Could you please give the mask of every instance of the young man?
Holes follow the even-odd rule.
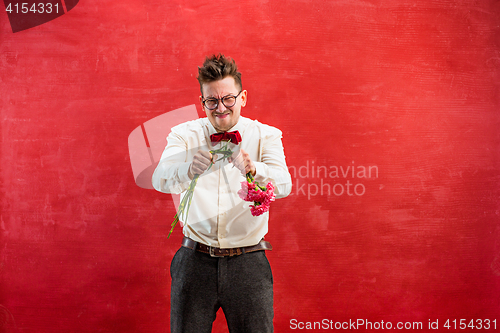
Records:
[[[183,222],[184,239],[171,264],[171,332],[210,333],[218,309],[222,306],[230,332],[260,333],[273,332],[273,281],[270,266],[264,250],[271,250],[270,244],[262,239],[268,231],[269,212],[253,217],[249,207],[251,203],[241,199],[237,193],[249,171],[262,186],[271,181],[275,187],[276,198],[286,197],[291,191],[291,178],[286,165],[280,130],[240,115],[241,109],[247,104],[247,91],[242,89],[241,77],[234,60],[219,55],[207,58],[199,71],[198,79],[201,91],[200,104],[208,117],[184,123],[173,128],[167,139],[168,143],[151,180],[156,190],[167,193],[184,193],[195,175],[200,175],[195,188],[187,220]],[[231,158],[213,163],[221,156],[213,156],[209,151],[218,149],[225,145],[235,152]]]

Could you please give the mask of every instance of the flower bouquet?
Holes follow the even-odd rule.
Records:
[[[250,205],[251,211],[252,216],[258,216],[268,211],[269,211],[271,202],[275,200],[274,185],[270,182],[264,187],[259,185],[252,176],[250,172],[246,174],[246,181],[241,182],[242,188],[238,192],[239,197],[246,201],[253,202],[253,205]]]

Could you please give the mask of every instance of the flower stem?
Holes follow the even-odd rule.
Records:
[[[187,220],[187,218],[192,199],[194,193],[194,189],[200,175],[196,174],[195,174],[187,190],[186,194],[183,198],[179,205],[178,210],[174,217],[174,221],[172,222],[171,227],[172,227],[167,237],[168,238],[169,238],[173,231],[180,218],[183,217],[183,220]]]
[[[185,221],[187,221],[188,214],[190,206],[191,205],[195,187],[200,176],[199,174],[195,174],[187,190],[185,195],[181,201],[179,205],[178,210],[174,217],[174,220],[171,225],[171,229],[167,237],[168,239],[172,233],[174,228],[181,218]],[[230,157],[233,153],[231,149],[229,149],[227,143],[221,148],[216,150],[211,150],[210,152],[212,155],[217,154],[222,154],[222,157],[221,157],[215,161],[212,161],[207,169],[208,171],[213,165],[213,164],[221,160],[224,160]]]
[[[246,175],[247,181],[250,183],[254,183],[257,187],[263,191],[265,191],[268,189],[265,187],[260,186],[258,182],[256,182],[254,178],[251,173],[252,172],[248,172]]]

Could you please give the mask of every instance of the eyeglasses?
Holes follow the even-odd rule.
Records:
[[[234,95],[228,95],[224,96],[220,99],[213,98],[209,98],[205,99],[202,101],[204,106],[209,110],[215,110],[218,106],[219,105],[219,101],[221,101],[223,105],[227,108],[233,107],[236,103],[236,101],[238,97],[241,93],[243,91],[240,91],[236,96]]]

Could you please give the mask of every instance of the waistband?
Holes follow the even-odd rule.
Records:
[[[272,245],[268,242],[262,239],[258,244],[252,246],[233,248],[226,248],[222,249],[217,247],[208,246],[204,244],[195,241],[185,236],[182,241],[182,246],[187,248],[211,255],[213,257],[220,257],[240,255],[246,253],[265,250],[272,250]]]

